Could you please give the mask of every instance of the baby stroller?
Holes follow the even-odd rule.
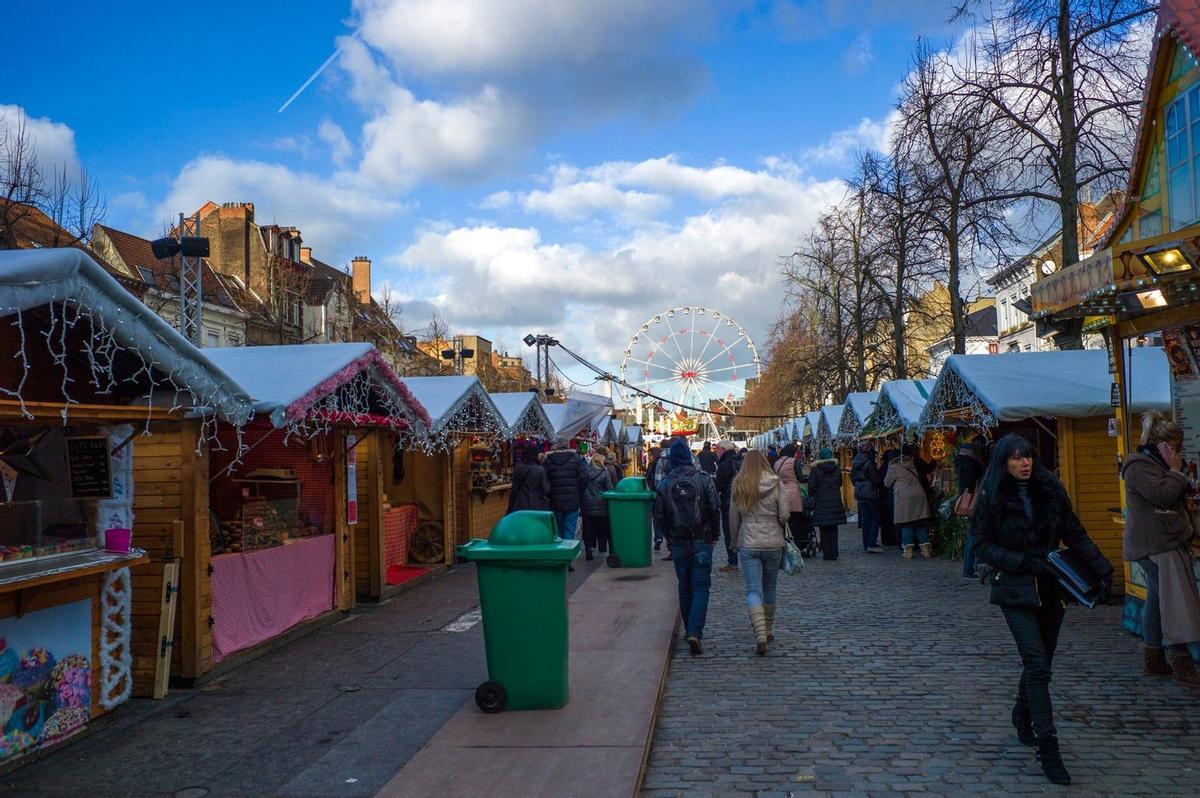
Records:
[[[807,477],[802,477],[800,488],[806,510],[801,514],[799,528],[794,534],[795,538],[794,542],[804,558],[809,559],[815,557],[819,549],[819,543],[816,529],[813,524],[807,488]]]

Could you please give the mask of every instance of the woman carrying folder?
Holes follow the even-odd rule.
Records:
[[[1052,663],[1065,610],[1063,595],[1046,556],[1063,542],[1085,563],[1099,582],[1104,599],[1111,588],[1112,567],[1089,538],[1056,477],[1036,461],[1029,441],[1011,433],[997,443],[982,483],[974,517],[973,532],[979,560],[992,566],[991,603],[1001,608],[1023,663],[1011,720],[1023,745],[1037,746],[1037,755],[1047,779],[1058,784],[1071,783],[1060,753],[1049,690]]]

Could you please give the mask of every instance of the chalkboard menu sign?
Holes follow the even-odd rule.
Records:
[[[100,499],[111,498],[112,493],[111,464],[107,436],[90,436],[86,437],[69,437],[65,439],[72,498],[85,498]]]

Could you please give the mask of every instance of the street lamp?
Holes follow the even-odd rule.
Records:
[[[463,374],[465,367],[464,360],[474,358],[475,352],[473,348],[463,346],[464,341],[462,336],[455,336],[451,347],[442,350],[440,354],[443,360],[453,361],[454,367],[457,374]]]

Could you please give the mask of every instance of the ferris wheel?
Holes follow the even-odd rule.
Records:
[[[760,376],[760,360],[755,345],[745,329],[731,317],[717,310],[697,305],[669,308],[647,320],[631,338],[624,351],[621,366],[621,379],[639,390],[682,405],[727,413],[735,413],[745,396],[744,380]],[[716,429],[719,419],[707,411],[702,421]]]

